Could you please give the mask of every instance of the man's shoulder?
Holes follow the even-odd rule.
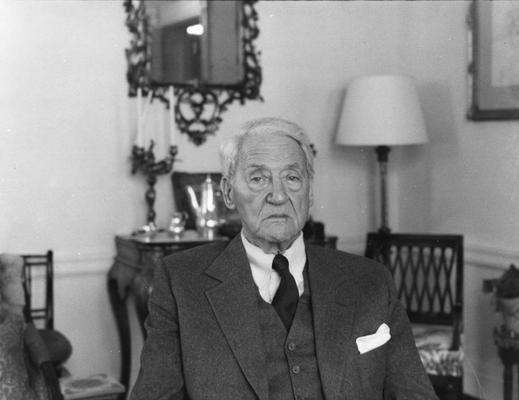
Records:
[[[347,273],[354,273],[363,275],[370,274],[380,275],[388,272],[386,267],[373,259],[370,259],[364,256],[351,253],[340,250],[307,244],[307,253],[321,264],[328,265],[332,265],[342,270]]]
[[[164,258],[164,264],[168,267],[172,266],[176,268],[187,264],[195,266],[206,265],[210,264],[213,260],[225,250],[229,243],[229,241],[223,240],[219,240],[214,242],[194,247],[184,250],[176,252]]]
[[[325,258],[331,261],[352,261],[361,262],[374,263],[374,261],[363,256],[356,254],[332,248],[306,243],[306,252],[317,256],[320,258]]]

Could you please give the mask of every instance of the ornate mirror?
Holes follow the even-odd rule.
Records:
[[[125,0],[124,5],[127,15],[126,24],[132,35],[130,46],[126,51],[128,65],[127,76],[130,97],[136,96],[138,92],[160,99],[170,107],[174,107],[174,119],[180,131],[187,134],[197,146],[206,141],[206,135],[215,133],[222,119],[221,115],[231,103],[237,100],[242,104],[247,100],[260,99],[261,69],[254,43],[259,33],[257,26],[258,17],[254,7],[255,0],[228,1],[222,0]],[[175,104],[170,104],[172,98],[167,95],[170,86],[174,88]]]

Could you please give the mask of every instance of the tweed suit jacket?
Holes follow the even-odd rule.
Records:
[[[178,399],[205,400],[268,400],[267,366],[258,317],[258,291],[254,283],[244,247],[239,235],[228,243],[216,243],[198,247],[166,257],[155,272],[153,288],[149,301],[149,314],[146,321],[147,336],[141,356],[141,368],[131,396],[131,400],[174,400]],[[327,249],[306,244],[308,275],[312,302],[316,355],[324,397],[328,400],[437,399],[420,362],[406,314],[396,296],[391,276],[385,267],[371,260],[332,249]],[[373,334],[383,322],[390,327],[391,339],[383,345],[361,355],[354,340],[358,337]]]

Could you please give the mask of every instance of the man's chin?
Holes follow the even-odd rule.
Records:
[[[301,230],[297,230],[293,227],[281,226],[277,226],[274,224],[268,227],[265,231],[264,237],[268,238],[268,241],[272,243],[284,243],[291,242],[297,238]]]

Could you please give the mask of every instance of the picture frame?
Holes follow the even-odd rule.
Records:
[[[468,89],[470,106],[467,115],[470,120],[496,120],[519,119],[519,2],[509,1],[473,0],[471,4],[469,23],[469,80]]]

